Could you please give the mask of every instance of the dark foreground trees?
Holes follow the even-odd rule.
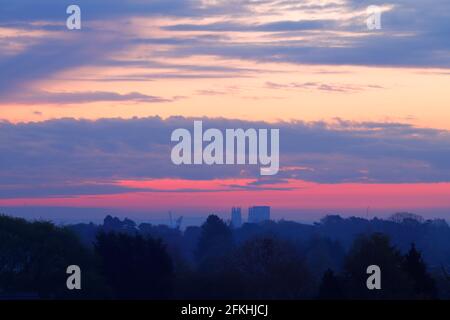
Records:
[[[76,236],[64,228],[59,228],[48,222],[28,222],[22,219],[0,216],[0,298],[24,297],[29,298],[61,298],[65,299],[76,298],[104,297],[108,294],[101,277],[98,272],[94,255],[81,245]],[[67,275],[66,270],[69,265],[78,265],[82,270],[83,274],[82,291],[69,291],[66,286]]]
[[[173,299],[412,299],[450,298],[450,277],[445,266],[429,270],[420,252],[415,245],[399,251],[386,235],[380,233],[366,234],[356,238],[349,248],[345,248],[336,240],[312,233],[310,237],[298,236],[293,224],[288,225],[290,232],[273,232],[278,227],[275,223],[248,226],[236,232],[217,216],[210,216],[202,226],[190,228],[187,236],[178,230],[170,243],[172,251],[166,249],[167,240],[159,240],[157,236],[166,234],[156,227],[148,228],[146,234],[130,223],[123,234],[119,228],[96,233],[94,245],[82,245],[78,238],[67,228],[59,227],[47,222],[29,222],[0,215],[0,298],[22,297],[51,298]],[[82,273],[82,290],[68,290],[66,286],[66,270],[69,265],[79,265]],[[381,268],[381,290],[368,290],[366,283],[368,278],[367,269],[372,264]],[[176,238],[193,243],[183,243],[184,250],[190,250],[190,255],[178,254]],[[312,232],[312,228],[305,228],[306,232]]]
[[[242,276],[242,285],[241,289],[247,298],[260,299],[299,299],[309,297],[312,292],[312,280],[311,275],[305,262],[295,247],[289,242],[269,237],[262,237],[247,241],[240,247],[236,251],[233,256],[231,269],[233,268]]]
[[[185,283],[184,295],[179,298],[226,299],[301,299],[309,298],[313,292],[312,278],[303,258],[298,253],[296,248],[288,242],[271,237],[262,237],[249,240],[220,256],[213,254],[215,263],[208,263],[209,268],[205,268],[204,261],[210,261],[207,256],[192,273],[190,278],[191,282]]]
[[[364,235],[356,239],[346,258],[344,268],[344,275],[346,283],[346,290],[349,298],[358,299],[398,299],[411,298],[411,283],[402,268],[403,258],[400,252],[390,244],[389,238],[382,234],[377,233],[372,235]],[[382,290],[368,290],[366,283],[368,277],[367,268],[372,265],[380,266],[382,278]]]
[[[167,252],[165,247],[160,240],[155,240],[150,237],[144,237],[140,235],[134,235],[111,233],[99,233],[95,247],[95,251],[101,259],[101,270],[112,289],[115,297],[122,299],[166,299],[171,296],[173,272],[172,261]]]
[[[229,253],[233,247],[233,242],[231,230],[217,215],[210,215],[202,226],[201,228],[201,232],[196,251],[197,262],[201,263],[208,262],[225,255]]]
[[[342,288],[342,284],[341,279],[338,278],[331,269],[327,269],[324,274],[319,288],[318,299],[323,300],[340,300],[345,298],[344,292]]]
[[[435,281],[428,272],[426,265],[423,260],[420,252],[416,248],[412,243],[410,251],[405,255],[402,267],[412,282],[414,295],[414,299],[433,299],[437,298],[437,290]]]
[[[336,276],[333,271],[329,270],[324,274],[319,290],[319,298],[326,299],[437,299],[437,291],[435,281],[428,272],[420,253],[413,244],[407,255],[402,255],[395,247],[391,245],[388,237],[379,233],[364,235],[357,238],[347,256],[344,265],[344,273],[340,276]],[[381,290],[368,290],[366,282],[368,278],[367,267],[375,264],[381,271]]]

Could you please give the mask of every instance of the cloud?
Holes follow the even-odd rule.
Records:
[[[121,94],[113,92],[101,91],[73,92],[41,92],[36,92],[10,96],[6,96],[4,102],[20,104],[79,104],[106,101],[111,102],[128,101],[154,103],[168,102],[173,100],[154,96],[142,94],[137,92],[133,92],[125,94]]]
[[[116,181],[123,180],[168,179],[208,180],[215,179],[261,179],[258,166],[241,165],[237,166],[225,165],[176,166],[171,163],[170,156],[172,145],[170,138],[171,132],[177,128],[193,129],[193,118],[171,117],[165,120],[158,117],[149,118],[84,120],[64,119],[15,124],[7,122],[0,123],[0,150],[1,156],[0,187],[0,197],[11,197],[15,195],[98,193],[125,191],[124,186],[117,187]],[[297,121],[270,123],[214,118],[203,118],[204,128],[212,127],[224,130],[228,128],[280,128],[280,171],[274,179],[294,179],[325,183],[354,182],[406,183],[421,182],[450,182],[450,132],[442,130],[421,128],[401,123],[354,122],[337,119],[334,123]],[[269,181],[262,180],[246,187],[271,188]]]
[[[132,51],[137,48],[145,51],[145,45],[152,46],[152,57],[161,59],[197,55],[205,55],[262,61],[308,64],[354,65],[408,67],[433,67],[450,68],[450,39],[448,35],[450,22],[446,14],[450,9],[448,0],[434,0],[430,3],[417,0],[373,1],[328,1],[318,4],[313,1],[260,1],[238,0],[209,3],[195,0],[162,0],[150,1],[128,0],[124,1],[114,0],[105,5],[100,0],[79,0],[84,23],[82,32],[72,33],[65,29],[65,9],[70,2],[46,0],[38,2],[25,0],[19,4],[13,1],[3,4],[0,13],[0,25],[27,30],[57,31],[60,25],[60,32],[42,38],[40,43],[31,45],[15,56],[0,56],[0,67],[3,71],[0,77],[0,94],[8,93],[11,88],[22,87],[31,81],[44,80],[56,73],[87,65],[101,65],[116,60],[111,57],[116,53]],[[382,14],[382,31],[368,32],[365,22],[365,8],[373,3],[392,8]],[[179,64],[177,71],[168,74],[148,72],[149,78],[180,77],[217,77],[210,74],[192,75],[190,70]],[[132,60],[115,61],[125,67],[137,67]],[[155,32],[145,33],[137,31],[149,28],[148,21],[152,21],[151,27]],[[18,42],[20,37],[9,37],[8,43]],[[249,33],[243,42],[241,32]],[[146,65],[148,69],[157,69],[156,65]],[[142,82],[146,79],[130,77]],[[269,33],[261,37],[260,32]]]
[[[285,84],[279,83],[270,82],[266,82],[266,87],[272,89],[295,89],[316,90],[330,92],[350,93],[354,93],[364,91],[370,89],[381,89],[384,87],[377,85],[362,85],[340,84],[328,84],[316,82],[309,82],[299,83],[293,82]]]
[[[318,30],[332,27],[336,23],[332,20],[303,20],[295,21],[289,20],[287,21],[281,21],[259,24],[247,24],[228,21],[206,24],[176,24],[164,27],[163,28],[164,30],[177,31],[204,31],[227,32],[277,32],[299,30]]]
[[[332,6],[316,6],[312,10],[307,10],[299,4],[293,1],[276,2],[272,1],[256,2],[250,7],[249,19],[233,19],[232,17],[211,23],[192,23],[174,24],[163,27],[164,30],[192,32],[209,32],[209,35],[228,35],[229,40],[212,43],[198,43],[194,46],[186,46],[177,51],[177,55],[215,55],[224,57],[277,62],[287,62],[305,64],[324,64],[405,67],[450,67],[450,42],[447,36],[450,26],[450,22],[445,14],[450,8],[448,1],[442,0],[435,0],[431,2],[395,0],[390,2],[378,1],[349,1],[338,3],[328,3]],[[378,31],[368,31],[366,25],[366,7],[376,4],[390,9],[382,13],[382,29]],[[265,23],[251,23],[264,14],[260,12],[269,13],[273,16],[279,15],[278,20]],[[254,37],[243,43],[238,36],[233,36],[233,32],[254,33]],[[260,32],[273,33],[262,38],[256,34]],[[316,18],[327,15],[332,16],[334,20]],[[306,17],[301,20],[295,18],[296,11],[300,17]],[[288,13],[292,20],[285,20]]]
[[[42,81],[46,81],[52,76],[66,70],[86,65],[95,65],[96,62],[100,61],[113,52],[121,49],[121,44],[115,42],[110,38],[86,34],[82,36],[78,35],[72,36],[62,39],[52,38],[43,40],[40,42],[27,48],[18,54],[0,59],[0,68],[2,71],[0,75],[0,93],[3,97],[11,95],[27,93],[31,84]]]
[[[327,40],[322,39],[318,45],[318,41],[312,37],[307,41],[294,39],[295,40],[273,38],[272,41],[247,43],[237,42],[231,42],[199,45],[194,47],[185,47],[172,56],[207,55],[229,58],[253,60],[263,62],[272,62],[320,65],[347,65],[397,67],[425,67],[450,68],[450,55],[441,54],[450,50],[450,45],[440,41],[437,36],[419,36],[409,35],[402,36],[374,34],[359,38],[329,36]]]
[[[150,1],[134,0],[109,0],[107,4],[101,0],[78,0],[76,3],[81,9],[83,19],[89,21],[100,19],[117,19],[124,16],[138,15],[157,16],[165,15],[182,17],[185,16],[198,15],[204,12],[199,7],[199,2],[195,0],[154,0]],[[42,0],[38,2],[31,0],[21,0],[20,2],[10,1],[2,1],[2,9],[0,12],[0,22],[16,22],[41,21],[45,20],[56,21],[63,21],[62,26],[64,25],[66,16],[66,8],[74,2],[66,0],[57,1],[51,0]]]

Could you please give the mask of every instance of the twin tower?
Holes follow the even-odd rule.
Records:
[[[270,206],[254,206],[248,208],[248,223],[259,223],[265,221],[270,220]],[[232,227],[237,228],[242,227],[242,215],[240,207],[233,207],[231,211],[231,223]]]

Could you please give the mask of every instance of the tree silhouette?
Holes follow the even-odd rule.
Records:
[[[434,279],[428,274],[426,267],[421,254],[416,248],[413,242],[409,251],[406,255],[404,259],[403,268],[409,276],[413,282],[416,298],[425,299],[435,299],[437,295],[437,291]]]
[[[201,234],[198,243],[196,254],[197,258],[199,262],[204,262],[204,260],[219,258],[227,253],[232,249],[233,245],[232,234],[230,229],[218,216],[214,215],[210,215],[202,226],[201,229]]]
[[[351,298],[364,299],[408,299],[413,295],[411,283],[402,268],[403,258],[399,251],[391,245],[388,237],[380,233],[376,233],[369,236],[363,235],[356,239],[345,261],[344,267],[347,287],[346,289]],[[366,281],[369,276],[366,271],[369,265],[376,265],[380,267],[381,271],[382,290],[369,290],[366,285]]]
[[[232,260],[230,268],[240,275],[241,283],[242,287],[240,289],[245,293],[245,298],[256,299],[297,299],[307,297],[311,292],[311,275],[304,261],[297,250],[290,242],[271,237],[261,237],[249,240],[237,249]]]
[[[171,292],[173,271],[172,261],[167,253],[164,245],[159,241],[149,237],[145,238],[139,235],[132,235],[112,233],[99,233],[95,247],[96,251],[101,258],[103,270],[108,283],[114,291],[117,298],[128,299],[164,299],[169,297]]]
[[[293,222],[268,222],[261,224],[246,224],[241,228],[232,230],[217,216],[211,215],[201,227],[190,227],[183,231],[145,223],[138,226],[131,220],[106,217],[103,225],[81,224],[61,228],[49,222],[32,222],[0,215],[0,298],[56,298],[181,299],[301,299],[305,298],[334,299],[432,299],[439,298],[448,299],[450,295],[450,283],[447,271],[450,260],[448,253],[450,229],[445,221],[419,221],[408,219],[396,222],[377,219],[343,218],[336,216],[329,216],[316,225],[304,225]],[[69,265],[79,265],[82,271],[82,290],[66,290],[66,270]],[[381,290],[369,290],[365,284],[369,276],[366,270],[372,264],[381,268]],[[425,264],[442,265],[442,271],[429,273]],[[414,244],[408,247],[414,241],[427,254],[423,257]]]
[[[0,216],[0,296],[10,296],[34,295],[41,298],[80,298],[105,297],[105,289],[101,278],[97,272],[94,257],[80,242],[75,235],[65,228],[60,228],[48,222],[28,222],[23,219]],[[77,265],[81,268],[83,276],[82,285],[83,290],[67,290],[66,283],[67,276],[66,272],[68,265]]]

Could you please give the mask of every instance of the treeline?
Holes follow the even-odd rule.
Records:
[[[211,214],[202,226],[183,230],[148,224],[137,225],[129,219],[122,220],[108,216],[102,225],[86,224],[59,227],[47,222],[31,222],[5,216],[0,216],[0,298],[41,298],[168,299],[450,299],[450,279],[446,271],[449,264],[450,243],[427,242],[450,237],[450,229],[444,220],[426,221],[412,215],[400,214],[389,220],[351,218],[345,219],[338,216],[327,216],[314,226],[285,221],[245,224],[240,228],[233,228],[218,217]],[[82,271],[82,290],[67,290],[66,285],[66,268],[70,265],[79,265]],[[368,276],[366,270],[369,265],[378,265],[381,269],[382,290],[368,290],[366,284]]]

